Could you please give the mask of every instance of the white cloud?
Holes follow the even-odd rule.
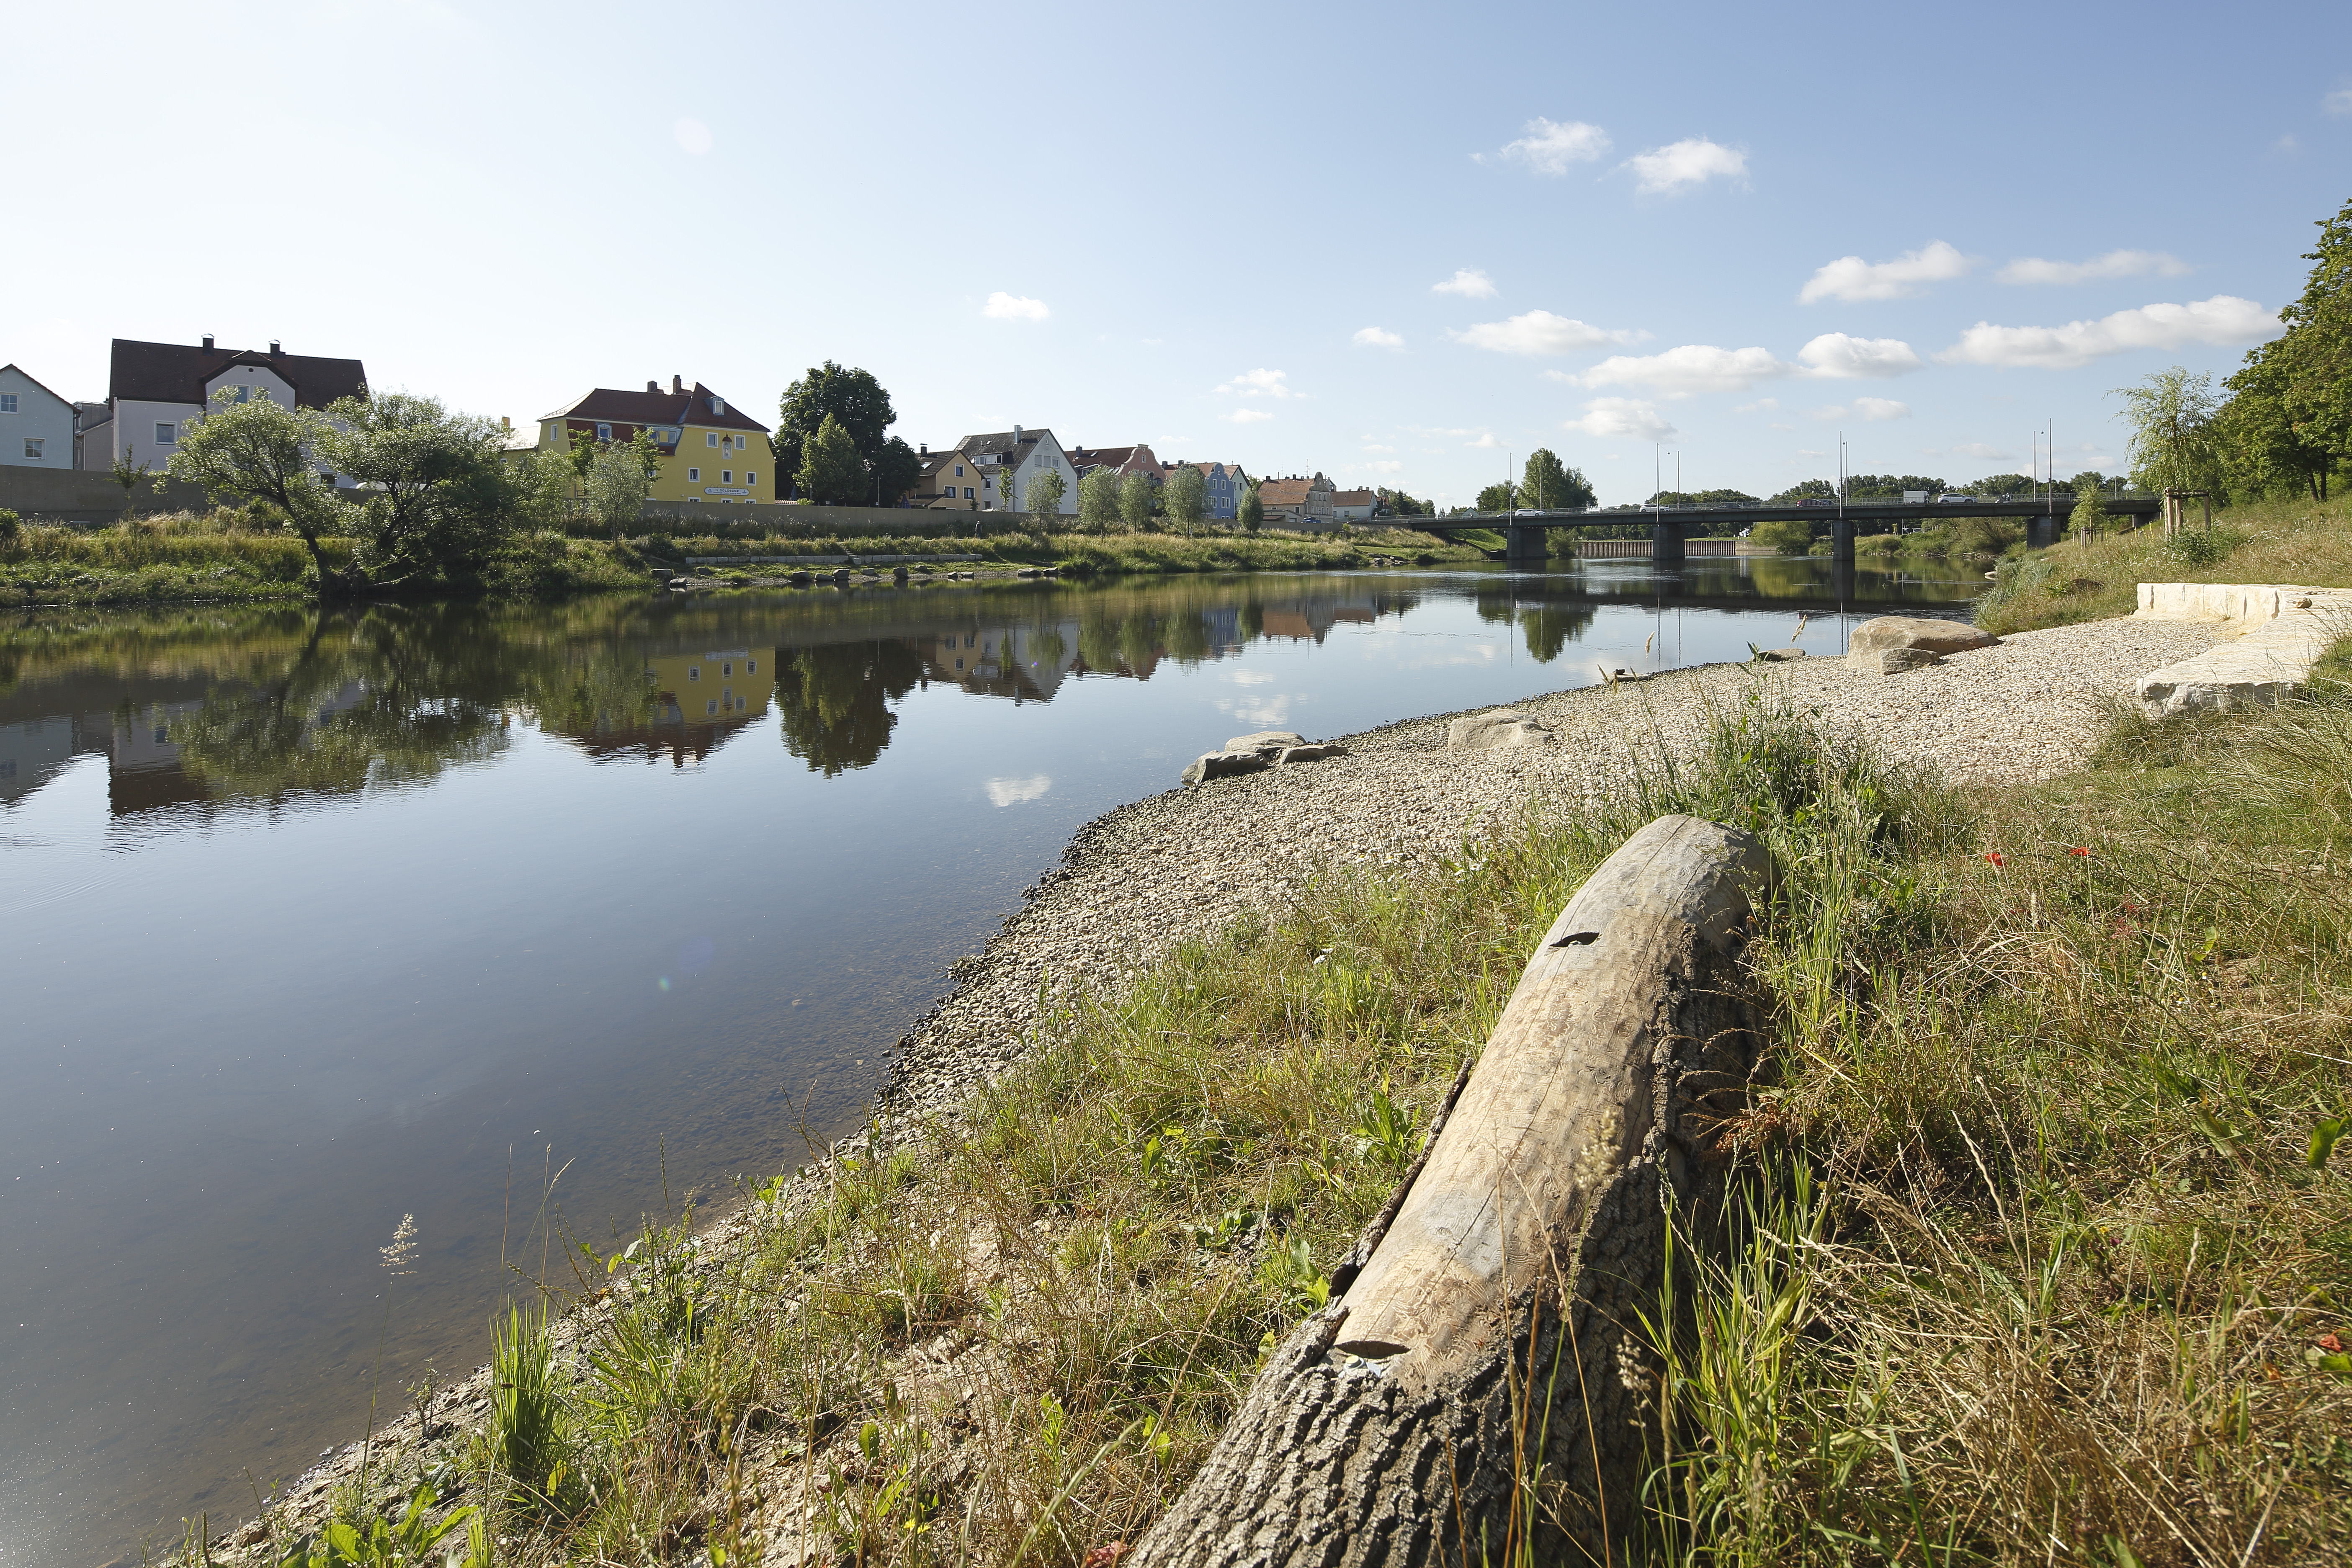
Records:
[[[1611,139],[1601,127],[1580,121],[1557,122],[1539,117],[1526,123],[1527,135],[1506,145],[1500,152],[1504,159],[1524,163],[1535,173],[1555,176],[1564,175],[1571,163],[1597,161],[1611,149]]]
[[[1671,193],[1717,176],[1743,180],[1747,174],[1745,153],[1696,136],[1634,156],[1626,163],[1639,177],[1639,190],[1651,193]]]
[[[1538,310],[1497,322],[1477,324],[1453,335],[1474,346],[1496,352],[1534,355],[1558,355],[1605,345],[1626,345],[1641,341],[1650,335],[1643,331],[1601,329],[1579,321]]]
[[[1221,417],[1238,425],[1272,420],[1275,416],[1270,411],[1251,407],[1241,407]]]
[[[983,308],[983,314],[992,319],[1009,320],[1044,321],[1050,315],[1049,308],[1042,300],[1015,295],[1001,290],[989,294]]]
[[[1463,443],[1467,447],[1487,449],[1499,449],[1502,444],[1492,432],[1480,433],[1476,439]]]
[[[1774,398],[1765,397],[1734,407],[1734,414],[1745,414],[1760,411],[1776,411],[1780,406]]]
[[[1947,241],[1936,240],[1922,248],[1907,252],[1893,260],[1871,264],[1852,254],[1820,267],[1801,290],[1799,302],[1811,303],[1825,298],[1849,301],[1882,300],[1910,297],[1920,292],[1923,284],[1949,280],[1965,275],[1972,263]]]
[[[709,127],[699,121],[689,118],[680,118],[675,121],[673,129],[674,140],[680,148],[690,154],[700,155],[708,153],[713,145],[713,136]]]
[[[1375,326],[1368,326],[1358,330],[1353,335],[1352,342],[1358,346],[1401,349],[1405,342],[1401,335]]]
[[[2160,303],[2116,312],[2097,321],[2077,321],[2060,327],[2004,327],[1980,321],[1962,334],[1961,341],[1935,356],[1943,363],[2005,367],[2075,368],[2113,353],[2148,348],[2170,350],[2189,345],[2233,346],[2258,342],[2281,331],[2276,313],[2243,298],[2221,295],[2184,304]]]
[[[2336,89],[2326,95],[2322,103],[2323,112],[2332,116],[2352,116],[2352,87]]]
[[[1366,469],[1371,472],[1387,475],[1391,475],[1399,472],[1405,467],[1401,461],[1391,460],[1379,460],[1361,465]]]
[[[1679,433],[1651,403],[1643,400],[1610,396],[1587,401],[1582,417],[1564,423],[1563,427],[1598,437],[1628,437],[1650,442],[1675,437]]]
[[[1759,346],[1729,351],[1711,345],[1683,345],[1647,356],[1612,356],[1581,377],[1584,385],[1629,384],[1645,386],[1667,397],[1681,397],[1702,392],[1742,392],[1757,381],[1784,374],[1790,369]]]
[[[1220,394],[1251,396],[1269,396],[1279,399],[1302,396],[1286,384],[1286,372],[1260,368],[1236,376],[1214,389]]]
[[[2273,144],[2273,151],[2282,153],[2293,153],[2300,150],[2300,142],[2292,132],[2282,135]]]
[[[1050,789],[1052,781],[1049,775],[1037,774],[1023,778],[993,778],[985,782],[985,788],[992,804],[1000,808],[1037,799],[1045,795]]]
[[[1865,422],[1885,421],[1909,417],[1912,412],[1907,405],[1900,401],[1872,396],[1860,396],[1853,399],[1852,405],[1855,413]]]
[[[2119,248],[2085,262],[2071,263],[2028,258],[2011,261],[1995,275],[2000,282],[2010,284],[2067,284],[2146,275],[2179,276],[2191,270],[2188,265],[2167,253]]]
[[[1832,379],[1884,379],[1922,368],[1921,359],[1906,342],[1894,339],[1863,339],[1840,332],[1821,334],[1805,344],[1797,356],[1811,376]]]
[[[1432,286],[1432,291],[1477,299],[1491,298],[1497,292],[1495,284],[1482,269],[1472,268],[1458,268],[1453,277]]]
[[[1368,441],[1361,448],[1365,453],[1380,454],[1391,453],[1396,449],[1392,445],[1371,442]]]

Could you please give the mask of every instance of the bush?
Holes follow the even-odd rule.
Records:
[[[21,528],[21,518],[14,510],[0,509],[0,547],[12,546],[18,538]]]
[[[2185,566],[2206,566],[2218,563],[2246,542],[2248,536],[2232,529],[2214,527],[2189,531],[2185,531],[2166,541],[2163,546],[2163,553],[2176,563]]]
[[[1813,537],[1813,530],[1811,521],[1797,519],[1766,521],[1754,526],[1750,536],[1753,542],[1768,546],[1779,552],[1786,554],[1802,554],[1808,551]]]

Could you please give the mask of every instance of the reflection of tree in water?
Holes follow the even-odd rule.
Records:
[[[1549,663],[1594,620],[1594,610],[1589,606],[1554,602],[1520,606],[1519,618],[1527,649],[1538,663]]]
[[[499,639],[486,636],[478,613],[449,606],[373,608],[356,618],[318,616],[306,642],[285,667],[252,686],[210,691],[197,710],[170,721],[169,733],[183,769],[215,796],[276,797],[291,792],[351,793],[367,784],[429,780],[453,763],[488,759],[504,748],[508,739],[503,703],[514,691],[515,673],[503,668]]]
[[[902,697],[923,679],[922,658],[913,645],[896,639],[779,651],[776,692],[786,749],[828,777],[874,763],[887,744],[898,718],[887,704]]]
[[[577,736],[593,736],[646,730],[655,722],[658,705],[657,677],[647,667],[645,656],[637,647],[594,643],[562,670],[538,684],[535,705],[543,729]]]

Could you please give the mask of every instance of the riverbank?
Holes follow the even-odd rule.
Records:
[[[1352,530],[1345,536],[1202,531],[1197,535],[1076,533],[776,539],[655,534],[617,542],[546,531],[517,536],[488,563],[466,596],[541,601],[597,592],[635,591],[689,571],[716,587],[761,584],[812,557],[956,558],[979,574],[1052,566],[1069,575],[1353,569],[1380,564],[1458,564],[1484,561],[1478,549],[1385,527]],[[0,608],[226,603],[307,602],[318,596],[309,550],[295,537],[259,529],[245,512],[226,510],[208,514],[164,514],[98,528],[26,524],[0,537]],[[349,569],[355,542],[336,537],[320,542],[331,569]],[[688,565],[696,556],[744,557],[705,571]]]
[[[2053,1048],[2029,1031],[1971,1045],[1986,1104],[1948,1076],[1961,1013],[1914,1014],[1960,984],[2034,994],[2049,942],[2097,933],[2109,878],[2143,878],[2152,855],[2187,855],[2219,879],[2138,890],[2132,942],[2211,919],[2238,932],[2229,834],[2152,842],[2136,812],[2203,781],[2077,773],[2105,732],[2104,705],[2145,669],[2211,645],[2216,630],[2175,623],[2114,623],[2025,636],[1905,677],[1862,676],[1832,660],[1698,669],[1523,703],[1559,741],[1538,752],[1450,753],[1436,718],[1352,736],[1348,756],[1148,798],[1093,823],[986,952],[958,966],[961,988],[904,1041],[875,1139],[758,1192],[713,1228],[650,1231],[604,1284],[601,1259],[569,1283],[584,1302],[543,1349],[581,1389],[551,1404],[565,1468],[526,1477],[552,1500],[503,1509],[504,1560],[533,1562],[658,1536],[667,1560],[793,1560],[811,1542],[897,1557],[912,1531],[958,1533],[975,1556],[1000,1560],[1052,1519],[1057,1560],[1131,1537],[1202,1452],[1247,1378],[1258,1346],[1312,1301],[1319,1274],[1385,1194],[1414,1121],[1490,1026],[1529,939],[1610,843],[1633,779],[1659,799],[1709,787],[1707,805],[1819,838],[1826,803],[1888,824],[1853,848],[1885,879],[1802,919],[1784,910],[1781,984],[1795,1004],[1776,1115],[1800,1152],[1819,1140],[1823,1169],[1874,1182],[1906,1147],[1937,1176],[1935,1223],[1986,1226],[2012,1178],[1997,1128],[2052,1079],[2019,1052]],[[294,1487],[279,1516],[289,1528],[335,1504],[373,1511],[440,1463],[478,1477],[501,1444],[471,1435],[491,1410],[480,1373],[412,1413],[379,1436],[363,1500],[350,1449]],[[2144,1149],[2100,1149],[2099,1214],[2116,1214],[2114,1245],[2158,1249],[2188,1300],[2222,1283],[2177,1250],[2185,1192],[2145,1186],[2151,1163],[2198,1161],[2169,1133]],[[651,1334],[657,1361],[615,1405],[614,1352]],[[2043,1258],[2041,1219],[2018,1235],[1968,1230],[1969,1248]],[[1957,1130],[1991,1138],[1999,1182],[1973,1192]],[[2136,1028],[2115,1012],[2036,1025],[2078,1052],[2072,1030]],[[2101,1090],[2146,1076],[2104,1045],[2091,1053]],[[2340,952],[2318,970],[2320,1039],[2340,989]],[[1819,1000],[1849,992],[1861,956],[1881,975],[1836,1017]],[[1949,1458],[1950,1432],[1914,1434],[1913,1465]],[[1855,1223],[1886,1216],[1881,1187],[1853,1186]],[[1914,1031],[1899,1047],[1845,1034],[1874,1020]],[[1788,1364],[1775,1396],[1820,1397]],[[2205,984],[2165,1007],[2237,1002]],[[2049,849],[2051,821],[2096,855]],[[1716,766],[1675,775],[1662,759],[1705,754]],[[2170,1123],[2189,1112],[2169,1100],[2133,1110]],[[1909,783],[1926,762],[1964,787]],[[1798,1487],[1803,1457],[1790,1453],[1774,1485]],[[1852,1480],[1841,1510],[1884,1503]],[[1927,1098],[1911,1135],[1893,1107]],[[2070,1242],[2069,1266],[2114,1260]]]

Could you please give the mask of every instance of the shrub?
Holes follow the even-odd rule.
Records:
[[[1768,546],[1780,553],[1800,554],[1806,552],[1813,538],[1811,522],[1800,519],[1784,519],[1766,521],[1756,525],[1751,533],[1753,542]]]

